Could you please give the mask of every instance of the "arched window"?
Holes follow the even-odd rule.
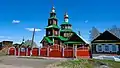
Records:
[[[67,33],[64,33],[64,37],[67,37]]]

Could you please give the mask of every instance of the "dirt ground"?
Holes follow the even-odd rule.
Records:
[[[0,68],[45,68],[47,65],[52,64],[58,62],[59,62],[59,60],[47,59],[32,59],[22,58],[18,58],[10,56],[9,57],[7,56],[2,56],[4,57],[0,57]]]

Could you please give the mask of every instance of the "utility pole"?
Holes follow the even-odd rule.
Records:
[[[33,47],[34,38],[35,34],[35,29],[34,27],[33,36],[32,34],[32,39],[31,46]]]

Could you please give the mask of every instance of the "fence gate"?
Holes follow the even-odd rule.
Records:
[[[20,56],[26,56],[26,52],[27,52],[26,48],[20,48]]]
[[[62,48],[61,47],[57,45],[52,45],[54,46],[50,46],[49,49],[49,57],[62,57]]]
[[[33,48],[32,51],[32,56],[39,56],[39,48]]]
[[[64,49],[64,57],[67,58],[72,58],[73,56],[73,48],[72,47],[68,47]]]
[[[8,54],[11,55],[15,55],[15,49],[16,48],[12,47],[10,49],[9,47]]]
[[[90,58],[90,56],[89,49],[87,48],[77,48],[77,55],[76,56],[80,58]]]
[[[44,47],[40,49],[40,56],[45,57],[47,57],[47,47]]]

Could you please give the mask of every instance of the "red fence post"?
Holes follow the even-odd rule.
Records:
[[[26,56],[28,56],[28,48],[26,48]]]
[[[64,46],[62,49],[62,57],[64,57]]]
[[[8,56],[10,53],[10,51],[9,53],[10,49],[9,47],[8,50]]]
[[[39,57],[40,55],[40,49],[42,48],[39,48]]]
[[[49,57],[49,51],[50,53],[49,49],[49,45],[47,48],[47,57]]]
[[[77,58],[77,46],[75,46],[75,58]]]
[[[20,56],[20,48],[18,48],[18,56]]]

